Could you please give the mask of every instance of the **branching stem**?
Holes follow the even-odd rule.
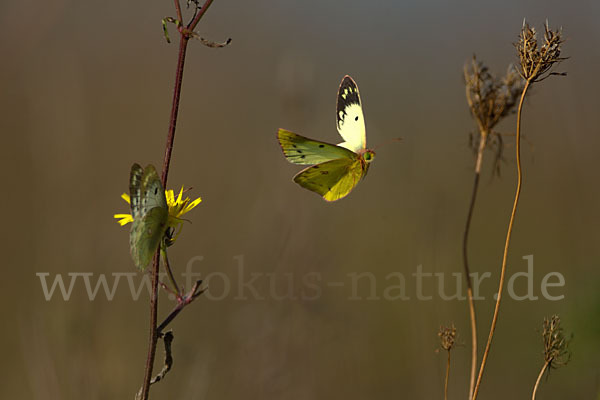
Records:
[[[206,0],[203,6],[188,25],[186,29],[178,28],[180,35],[180,42],[173,97],[168,134],[161,177],[163,187],[166,187],[173,146],[181,92],[186,52],[190,36],[189,32],[194,30],[199,21],[206,12],[214,0]],[[150,300],[150,326],[148,350],[145,368],[144,380],[141,393],[141,400],[147,400],[149,396],[149,391],[158,338],[157,321],[158,295],[158,280],[160,255],[158,250],[153,259],[152,276],[152,290]],[[178,19],[181,20],[182,16],[179,0],[174,0],[176,10]]]

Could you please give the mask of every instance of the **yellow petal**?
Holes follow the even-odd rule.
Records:
[[[165,195],[167,202],[167,203],[169,206],[173,205],[174,201],[174,195],[173,190],[167,190],[165,191]]]
[[[130,204],[130,196],[128,194],[124,193],[121,195],[121,199],[122,197],[126,202]]]
[[[182,214],[184,214],[190,211],[194,208],[199,204],[201,203],[202,199],[199,197],[192,202],[186,205],[186,206],[182,212]]]
[[[132,218],[131,214],[114,214],[114,218],[116,219],[120,219],[121,220],[117,221],[122,227],[128,223],[133,222],[133,216]]]

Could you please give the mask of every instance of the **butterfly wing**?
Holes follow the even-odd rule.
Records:
[[[155,207],[167,208],[167,204],[164,190],[156,170],[153,165],[148,165],[145,169],[142,177],[141,186],[141,203],[142,213]]]
[[[158,247],[167,227],[168,217],[168,208],[162,184],[154,167],[150,164],[144,170],[138,164],[134,164],[131,169],[130,180],[130,199],[132,211],[133,222],[130,234],[130,249],[133,261],[137,267],[143,271],[151,260]]]
[[[348,195],[366,173],[367,168],[356,155],[351,158],[343,158],[330,161],[309,167],[301,171],[294,177],[294,181],[301,186],[322,196],[326,201],[330,202],[338,200]]]
[[[130,191],[130,201],[132,216],[134,220],[140,215],[141,203],[141,184],[142,176],[144,172],[142,168],[139,164],[134,164],[131,168],[130,177],[130,183],[129,187]]]
[[[278,140],[285,156],[290,163],[308,165],[317,164],[341,158],[355,158],[356,154],[345,148],[331,144],[307,138],[283,129],[279,129],[278,134]]]
[[[347,75],[343,78],[338,91],[336,123],[338,131],[345,141],[338,145],[357,153],[366,147],[366,132],[363,112],[359,93],[357,85],[351,77]]]
[[[164,235],[167,226],[168,214],[168,210],[159,207],[155,207],[148,211],[144,217],[134,220],[130,236],[130,245],[131,255],[135,265],[143,272],[150,262],[158,247]]]

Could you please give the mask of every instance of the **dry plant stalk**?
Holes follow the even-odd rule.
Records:
[[[456,342],[457,336],[457,331],[453,323],[450,327],[441,326],[438,335],[440,339],[440,344],[442,348],[447,351],[447,361],[445,378],[444,391],[444,399],[447,400],[448,385],[449,379],[450,366],[451,356],[451,351],[454,346]]]
[[[532,400],[535,400],[537,390],[543,375],[547,370],[554,368],[558,368],[567,364],[570,360],[571,353],[568,349],[569,341],[571,340],[566,338],[560,325],[561,323],[559,315],[553,315],[551,318],[544,318],[542,336],[544,347],[544,363],[538,376],[533,389]]]
[[[468,239],[478,190],[484,151],[490,143],[488,139],[492,137],[496,138],[495,161],[495,170],[499,169],[499,163],[502,157],[503,143],[501,135],[493,131],[494,127],[505,117],[513,112],[519,95],[522,90],[523,84],[514,66],[509,65],[505,77],[497,78],[491,74],[487,67],[473,57],[469,67],[468,63],[464,68],[464,74],[467,102],[472,116],[476,122],[479,134],[477,140],[471,140],[471,145],[476,156],[474,171],[474,180],[471,198],[463,236],[463,263],[467,286],[467,296],[470,316],[472,345],[469,395],[470,399],[474,390],[477,359],[477,339],[476,316],[468,257]]]
[[[519,41],[515,45],[519,57],[520,65],[518,72],[525,82],[520,98],[517,113],[516,148],[517,174],[517,183],[514,200],[508,227],[502,261],[498,292],[488,338],[482,359],[475,387],[473,393],[472,400],[476,400],[484,371],[498,318],[504,283],[509,246],[522,186],[522,170],[520,154],[521,124],[523,106],[525,97],[530,86],[547,78],[552,75],[566,75],[562,73],[550,72],[553,66],[566,58],[560,58],[562,42],[562,29],[550,30],[547,21],[544,27],[544,38],[540,47],[538,43],[536,31],[524,21],[519,37]]]

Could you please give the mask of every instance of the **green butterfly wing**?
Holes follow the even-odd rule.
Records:
[[[167,228],[168,216],[168,208],[163,187],[154,166],[149,165],[144,169],[135,163],[131,168],[130,181],[130,199],[133,219],[134,219],[130,233],[130,247],[131,255],[135,265],[143,271],[147,266],[159,246]]]
[[[139,164],[134,164],[131,169],[130,176],[130,182],[129,186],[130,192],[130,202],[132,214],[134,221],[139,217],[141,205],[141,182],[144,171]]]
[[[168,214],[168,210],[156,206],[140,219],[134,220],[130,234],[131,240],[131,255],[135,265],[143,272],[152,259],[164,235],[167,226]]]
[[[291,132],[284,129],[279,129],[277,136],[283,152],[288,161],[295,164],[309,165],[321,163],[341,158],[350,159],[356,159],[356,154],[348,149],[324,142],[311,139],[305,137]]]
[[[357,184],[367,173],[369,164],[363,161],[353,153],[353,158],[342,158],[326,162],[309,167],[301,171],[294,177],[294,181],[301,186],[322,196],[324,200],[330,202],[338,200],[348,195]]]

